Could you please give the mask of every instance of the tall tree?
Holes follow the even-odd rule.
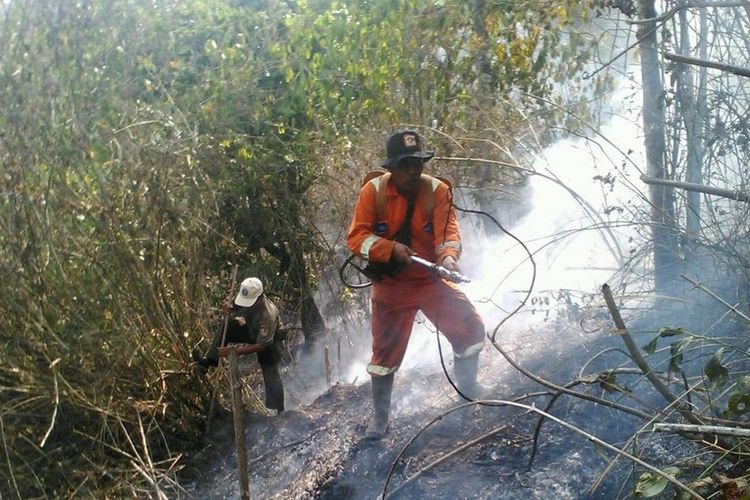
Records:
[[[641,75],[643,87],[643,122],[645,138],[647,169],[648,175],[660,179],[669,179],[665,164],[666,147],[665,142],[665,92],[662,80],[662,68],[657,45],[657,13],[654,0],[638,0],[638,14],[640,18],[637,33],[641,57]],[[674,208],[674,189],[652,183],[649,187],[649,201],[651,205],[651,232],[653,243],[655,285],[656,289],[662,289],[675,279],[679,273]]]

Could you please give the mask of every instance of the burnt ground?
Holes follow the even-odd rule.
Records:
[[[361,439],[371,411],[369,383],[335,385],[311,402],[275,417],[246,413],[245,417],[251,498],[298,498],[353,499],[378,497],[389,479],[388,494],[395,498],[625,498],[632,489],[629,465],[623,459],[596,492],[587,491],[612,455],[591,444],[580,435],[549,422],[543,424],[536,448],[531,440],[538,418],[514,407],[471,406],[450,414],[425,430],[431,421],[462,402],[454,394],[439,367],[431,369],[400,370],[396,375],[389,435],[379,443]],[[188,458],[183,482],[185,498],[240,498],[231,414],[219,415],[203,452]],[[575,398],[561,397],[549,412],[611,443],[621,446],[642,422],[634,417]],[[548,338],[535,333],[536,339],[516,339],[526,345],[534,341],[540,349],[526,349],[536,354],[524,360],[526,367],[561,385],[573,378],[581,366],[581,356],[619,341],[610,337],[588,342],[585,352],[569,340],[558,347]],[[488,345],[482,359],[480,380],[488,389],[486,398],[507,400],[541,391],[542,387],[523,378]],[[433,461],[456,450],[459,446],[499,428],[498,432],[430,469],[402,487],[404,481]],[[657,443],[644,451],[657,461],[666,453]],[[523,401],[543,409],[550,398],[537,396]],[[533,450],[536,456],[532,468],[527,467]],[[605,392],[595,387],[591,390],[601,396]]]
[[[439,366],[435,338],[419,344],[419,333],[410,340],[423,362],[404,366],[396,375],[389,433],[380,443],[361,439],[371,412],[370,387],[366,375],[351,383],[322,384],[312,368],[327,364],[319,360],[287,368],[283,376],[292,409],[275,417],[249,412],[245,415],[251,498],[378,499],[388,480],[387,498],[572,499],[601,499],[632,498],[634,485],[643,470],[620,458],[597,490],[589,490],[614,455],[580,434],[546,420],[535,445],[532,440],[539,417],[509,406],[470,406],[436,419],[461,403]],[[558,386],[615,367],[634,367],[623,352],[622,340],[611,332],[611,318],[600,308],[598,313],[586,315],[586,330],[581,327],[579,311],[542,322],[534,321],[534,312],[518,318],[516,325],[506,324],[497,341],[521,367]],[[635,444],[625,442],[645,423],[641,418],[575,397],[561,395],[547,412],[660,468],[680,462],[682,482],[689,483],[713,458],[679,460],[700,455],[690,442],[665,435],[641,432]],[[202,452],[184,457],[181,484],[186,490],[174,495],[185,498],[239,498],[240,492],[235,456],[232,418],[227,412],[217,417]],[[519,399],[546,411],[550,398],[546,389],[519,372],[488,342],[480,360],[480,382],[487,388],[486,399]],[[573,389],[636,408],[650,415],[666,404],[635,371],[603,383],[579,384]],[[702,332],[715,321],[718,313],[696,306],[690,315],[682,307],[669,316],[664,309],[654,310],[657,326],[671,324]],[[646,345],[655,335],[654,321],[641,314],[642,320],[632,322],[631,334],[638,346]],[[669,357],[669,343],[663,343],[662,353],[648,357],[652,367],[665,371]],[[340,364],[356,365],[359,359],[351,352],[338,356]],[[459,446],[489,434],[471,447],[457,453]],[[669,485],[659,498],[674,498],[674,490]],[[724,334],[746,331],[731,323]],[[354,339],[351,344],[368,346],[367,339]],[[699,375],[703,362],[694,368]]]

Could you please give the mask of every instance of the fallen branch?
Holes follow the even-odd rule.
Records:
[[[492,430],[458,447],[426,465],[407,478],[405,481],[391,491],[386,498],[391,497],[408,484],[424,473],[436,466],[442,463],[463,451],[470,448],[483,441],[507,429],[510,425],[503,425]]]
[[[750,429],[741,429],[730,427],[706,425],[678,424],[674,423],[655,423],[652,429],[656,432],[681,432],[700,433],[724,435],[739,437],[750,437]]]
[[[530,372],[522,367],[514,360],[495,342],[492,343],[495,348],[514,368],[530,379],[540,384],[557,392],[562,393],[616,409],[632,415],[637,416],[645,420],[649,419],[650,415],[637,409],[626,406],[621,404],[591,395],[571,390],[548,381]]]
[[[630,454],[621,450],[614,446],[600,439],[565,421],[532,406],[510,401],[500,400],[484,400],[466,403],[455,407],[447,412],[432,420],[428,425],[428,427],[449,413],[462,409],[471,405],[480,404],[491,406],[511,406],[527,410],[527,412],[534,412],[572,431],[581,435],[590,441],[628,459],[655,474],[665,479],[676,487],[697,499],[705,500],[703,497],[673,476],[665,473],[657,468]],[[388,483],[393,472],[394,466],[406,449],[405,446],[395,460],[383,489],[382,497],[385,499],[389,498],[396,490],[387,495]],[[413,440],[406,444],[408,446]]]

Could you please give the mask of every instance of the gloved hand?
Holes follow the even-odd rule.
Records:
[[[410,256],[416,253],[409,247],[401,243],[396,242],[391,256],[391,260],[397,263],[406,265],[411,262]]]

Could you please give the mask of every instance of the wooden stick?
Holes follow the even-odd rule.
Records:
[[[214,386],[212,393],[212,398],[210,403],[208,415],[206,424],[205,433],[208,434],[213,417],[216,397],[217,390],[217,386]],[[232,271],[231,278],[231,284],[229,294],[229,298],[231,301],[231,297],[234,291],[238,269],[238,265],[235,264]],[[225,346],[227,328],[228,330],[229,313],[225,313],[225,318],[222,335],[222,340],[220,346],[221,347]],[[222,365],[222,358],[219,356],[218,364],[219,372]]]
[[[750,437],[750,429],[741,429],[730,427],[707,425],[678,424],[674,423],[655,423],[652,429],[656,432],[670,432],[674,431],[679,432],[688,432],[725,435],[740,437]]]
[[[235,347],[230,347],[228,354],[230,382],[232,398],[236,451],[237,453],[237,461],[241,492],[241,498],[244,500],[249,500],[249,480],[247,466],[247,456],[245,436],[245,431],[242,414],[243,409],[242,404],[242,390],[241,381],[239,373],[238,356]]]

